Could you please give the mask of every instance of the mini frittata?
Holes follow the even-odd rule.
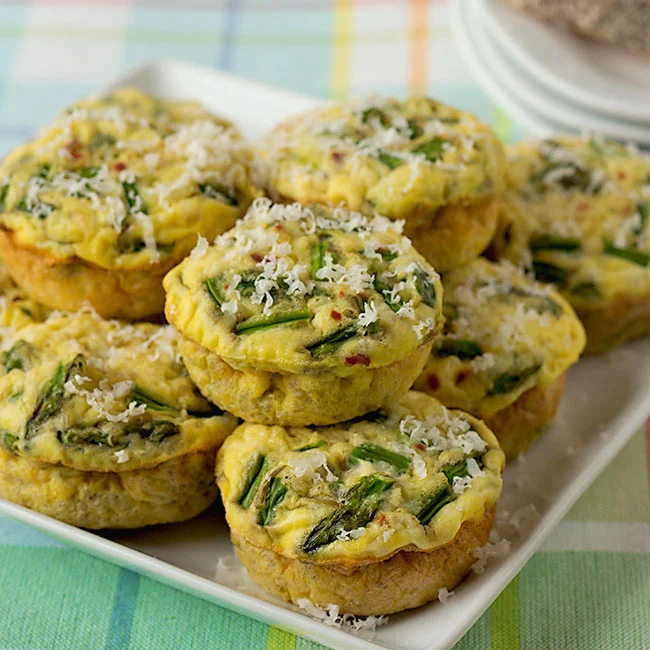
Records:
[[[629,339],[650,332],[650,227],[648,223],[648,211],[650,203],[650,159],[632,146],[596,138],[562,137],[522,143],[509,148],[508,190],[504,196],[500,227],[494,248],[495,254],[532,269],[539,280],[554,283],[576,310],[586,328],[588,353],[603,352]]]
[[[70,315],[52,315],[46,322],[22,327],[12,345],[5,343],[0,354],[0,490],[1,496],[79,526],[94,528],[128,528],[187,519],[205,509],[217,496],[211,476],[217,447],[236,426],[236,418],[217,409],[201,396],[188,376],[177,351],[176,334],[172,328],[148,324],[134,325],[104,320],[88,311]]]
[[[279,126],[258,145],[268,191],[279,199],[347,205],[350,209],[368,212],[375,211],[390,218],[405,220],[405,233],[429,262],[441,272],[463,264],[475,258],[487,247],[495,232],[498,218],[498,195],[504,188],[505,157],[502,146],[492,129],[472,115],[425,97],[412,97],[403,102],[393,98],[372,98],[367,101],[328,105],[294,118]]]
[[[137,320],[161,314],[164,301],[161,277],[193,248],[199,235],[212,239],[232,226],[259,192],[250,184],[250,150],[230,123],[209,113],[195,103],[161,100],[134,89],[120,89],[103,96],[83,100],[68,108],[34,140],[17,148],[0,164],[0,247],[12,277],[31,297],[53,308],[74,311],[89,303],[103,316]]]
[[[399,224],[380,216],[370,217],[340,208],[273,204],[269,199],[257,199],[237,226],[217,239],[214,246],[202,245],[165,277],[167,319],[181,332],[180,349],[189,372],[203,394],[219,406],[248,421],[283,425],[326,424],[343,421],[383,406],[387,400],[404,394],[422,369],[434,337],[442,327],[442,287],[438,275],[398,230]]]
[[[244,423],[225,441],[217,456],[217,477],[233,542],[251,577],[276,596],[295,602],[304,597],[317,606],[337,605],[343,613],[362,615],[388,614],[418,606],[436,598],[440,588],[452,589],[466,574],[475,560],[474,550],[487,542],[500,490],[504,456],[493,434],[481,421],[463,412],[448,410],[434,398],[412,390],[391,406],[345,423],[324,427],[283,427]]]
[[[461,408],[485,420],[497,437],[508,460],[526,451],[554,415],[562,395],[566,370],[577,361],[585,345],[584,330],[574,311],[564,298],[550,286],[533,281],[508,261],[497,264],[481,258],[444,276],[444,311],[446,318],[443,334],[436,339],[429,359],[414,388],[427,392],[449,407]]]
[[[36,322],[41,322],[48,317],[50,310],[43,305],[26,297],[25,293],[19,289],[12,279],[2,260],[0,258],[0,340],[6,340],[14,336],[15,332],[26,325]]]

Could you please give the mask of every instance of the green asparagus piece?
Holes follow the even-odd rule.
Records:
[[[415,282],[416,288],[422,299],[423,303],[431,307],[436,307],[436,296],[435,289],[427,273],[420,266],[415,272]]]
[[[250,334],[260,330],[284,324],[301,321],[310,320],[312,316],[311,311],[302,309],[304,310],[297,310],[275,314],[263,318],[255,317],[242,321],[235,326],[235,333],[240,334]]]
[[[571,173],[560,178],[557,182],[563,189],[576,189],[584,191],[588,188],[591,182],[591,175],[588,171],[568,162],[551,162],[543,168],[532,174],[530,178],[531,182],[545,184],[547,178],[550,173],[558,169],[569,169]],[[599,191],[600,187],[594,187],[594,192]]]
[[[82,355],[77,355],[71,362],[66,365],[59,363],[54,375],[46,385],[38,399],[34,410],[26,422],[24,439],[29,440],[36,431],[49,419],[59,412],[65,398],[65,392],[64,385],[72,374],[80,372],[83,366],[84,360]]]
[[[22,370],[28,370],[35,355],[35,349],[33,345],[23,340],[18,340],[9,350],[3,351],[0,355],[0,363],[4,368],[6,374],[15,369]]]
[[[490,395],[498,395],[507,393],[517,388],[529,378],[538,372],[543,364],[539,363],[527,367],[521,370],[512,372],[506,372],[499,375],[493,380],[492,385],[488,393]]]
[[[264,455],[259,454],[255,459],[250,469],[246,479],[242,493],[239,499],[239,505],[245,509],[249,508],[269,468],[268,462]]]
[[[200,192],[209,198],[217,200],[233,207],[238,205],[238,201],[236,196],[233,193],[223,186],[215,183],[199,183],[198,186]]]
[[[392,170],[397,168],[405,163],[405,160],[399,157],[390,154],[382,150],[380,150],[377,155],[378,160]]]
[[[540,234],[530,238],[529,243],[530,250],[534,252],[542,250],[550,250],[573,251],[580,250],[581,246],[580,239],[562,237],[546,234]]]
[[[547,313],[551,313],[554,317],[558,318],[563,314],[563,310],[560,304],[548,296],[539,295],[518,287],[512,287],[505,293],[499,295],[502,299],[509,303],[521,298],[525,300],[527,307],[536,311],[540,314]]]
[[[605,242],[604,253],[613,256],[623,259],[638,265],[646,267],[650,265],[650,253],[648,252],[630,248],[617,247],[610,242]]]
[[[592,282],[583,282],[568,288],[571,294],[593,300],[599,300],[603,298],[602,294],[596,283]]]
[[[144,214],[148,214],[148,211],[140,192],[136,182],[123,181],[122,185],[126,202],[129,212],[136,210]]]
[[[393,312],[397,312],[402,304],[398,301],[393,302],[390,295],[391,287],[385,279],[381,276],[377,275],[374,280],[373,284],[376,291],[381,294],[386,304],[390,307]]]
[[[448,486],[444,486],[432,495],[421,509],[416,516],[422,525],[426,526],[443,507],[455,499],[455,495],[451,491]]]
[[[13,435],[9,433],[4,433],[3,437],[3,441],[6,448],[10,451],[12,451],[14,446],[18,440],[18,437]]]
[[[149,393],[136,384],[135,383],[132,393],[131,399],[139,405],[143,405],[152,410],[168,414],[172,416],[178,415],[179,409],[171,406],[155,398]]]
[[[550,263],[538,260],[533,260],[533,270],[536,279],[542,282],[551,283],[561,286],[565,284],[568,275],[566,270]]]
[[[295,450],[297,452],[302,452],[323,447],[327,445],[327,442],[324,440],[319,440],[319,441],[305,445]]]
[[[280,478],[275,477],[271,480],[264,503],[260,508],[258,514],[258,524],[262,526],[267,526],[272,520],[275,514],[275,511],[284,498],[287,492],[287,487],[282,484]]]
[[[357,335],[357,328],[356,324],[350,324],[305,347],[314,358],[321,358],[333,353],[346,342]]]
[[[90,149],[98,149],[102,147],[115,144],[116,140],[112,135],[103,133],[96,133],[91,139],[89,145]]]
[[[5,211],[6,204],[6,200],[10,186],[7,180],[0,186],[0,213]]]
[[[214,276],[205,280],[203,284],[213,301],[220,307],[226,300],[223,291],[223,280],[222,276]]]
[[[337,259],[337,255],[329,250],[330,246],[329,235],[321,235],[318,242],[314,246],[312,250],[312,278],[316,279],[316,272],[325,266],[325,254],[329,252],[332,257],[333,262],[336,263]]]
[[[391,124],[390,120],[384,111],[377,107],[372,106],[363,110],[360,117],[360,121],[365,124],[369,123],[372,118],[376,118],[384,128],[388,128]]]
[[[64,431],[59,431],[57,435],[59,441],[63,444],[67,446],[84,444],[101,445],[108,445],[110,440],[108,434],[102,431],[98,427],[88,426],[80,426],[76,427],[72,427]]]
[[[648,204],[644,201],[639,200],[637,203],[637,210],[640,216],[640,223],[634,234],[638,237],[638,236],[642,234],[645,228],[648,221],[649,215],[649,209]]]
[[[447,141],[437,136],[436,136],[420,144],[413,149],[413,153],[419,154],[423,154],[428,161],[433,162],[440,160],[444,151],[444,148]]]
[[[480,346],[477,342],[470,340],[458,340],[448,339],[441,344],[435,351],[436,355],[439,357],[455,356],[462,360],[471,360],[483,354],[482,348]]]
[[[300,550],[305,553],[312,553],[335,541],[340,534],[364,527],[374,518],[384,498],[385,493],[393,486],[394,481],[375,474],[363,477],[348,490],[343,497],[341,506],[319,522],[308,535],[300,546]]]
[[[354,448],[350,454],[349,459],[351,463],[355,463],[361,460],[372,462],[384,462],[394,466],[398,469],[404,471],[408,469],[411,463],[411,459],[398,453],[389,450],[371,443],[364,443]]]

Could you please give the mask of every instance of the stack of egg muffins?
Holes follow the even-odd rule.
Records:
[[[281,124],[254,146],[247,144],[232,124],[192,103],[157,99],[129,88],[73,104],[33,141],[16,149],[0,164],[0,248],[6,269],[0,278],[0,496],[86,529],[129,528],[187,520],[208,508],[220,493],[235,549],[253,579],[277,597],[359,615],[389,614],[424,604],[463,580],[492,529],[504,464],[526,451],[553,419],[563,393],[566,371],[584,351],[599,353],[650,330],[650,163],[635,149],[604,140],[562,137],[503,148],[491,129],[471,115],[424,97],[330,104]]]

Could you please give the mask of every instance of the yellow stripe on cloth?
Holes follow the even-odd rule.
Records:
[[[266,650],[295,650],[296,644],[296,636],[290,633],[274,627],[269,627],[267,637]]]
[[[331,96],[339,101],[347,98],[350,82],[349,77],[351,52],[352,30],[353,0],[336,0],[335,5],[333,40],[332,47],[331,86]]]
[[[492,605],[490,610],[491,622],[491,650],[519,650],[520,646],[519,595],[519,576],[516,576]]]
[[[429,41],[428,12],[427,0],[411,0],[409,39],[410,43],[409,80],[411,94],[426,94],[428,86],[428,45]]]

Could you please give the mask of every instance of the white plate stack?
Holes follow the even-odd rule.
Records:
[[[452,26],[457,43],[466,63],[482,88],[523,127],[533,134],[542,135],[560,132],[593,132],[621,140],[650,145],[650,58],[632,55],[612,46],[585,39],[506,7],[497,0],[456,0],[452,4]]]

